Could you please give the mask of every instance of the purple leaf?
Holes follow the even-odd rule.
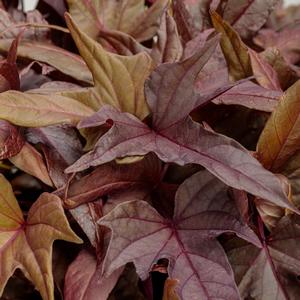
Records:
[[[280,97],[282,96],[283,92],[278,91],[274,90],[269,90],[262,87],[249,81],[235,86],[214,99],[213,103],[217,104],[236,105],[242,105],[249,108],[268,112],[272,112],[277,105]]]
[[[278,224],[276,228],[272,233],[263,243],[263,247],[260,249],[241,241],[233,240],[228,242],[225,246],[231,264],[235,273],[235,278],[240,290],[242,299],[246,299],[250,297],[260,300],[269,299],[278,299],[283,300],[294,299],[298,299],[300,292],[299,282],[297,278],[299,276],[300,264],[299,238],[300,234],[300,221],[299,216],[285,216]]]
[[[176,194],[175,207],[173,219],[165,219],[158,214],[156,210],[144,201],[133,201],[124,203],[116,207],[111,213],[100,219],[99,224],[110,227],[112,231],[112,237],[104,263],[104,275],[108,275],[128,262],[133,261],[139,275],[143,280],[147,278],[152,266],[158,259],[164,257],[170,260],[169,275],[179,280],[179,293],[183,299],[211,299],[215,298],[230,299],[239,299],[230,266],[227,261],[224,251],[215,238],[223,232],[233,232],[257,245],[261,245],[256,236],[248,226],[242,223],[233,202],[228,198],[225,185],[206,171],[202,171],[187,179],[179,188]]]
[[[114,271],[109,277],[105,278],[101,275],[102,264],[97,263],[96,257],[90,252],[86,250],[82,250],[77,257],[68,268],[65,279],[64,299],[69,300],[92,300],[107,299],[110,293],[114,287],[117,282],[119,277],[124,269],[120,268]]]

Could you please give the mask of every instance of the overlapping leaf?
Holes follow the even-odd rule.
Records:
[[[232,299],[239,299],[230,267],[222,250],[215,237],[223,232],[233,232],[259,246],[259,241],[251,230],[241,222],[232,202],[226,197],[226,186],[207,172],[203,171],[194,175],[184,182],[177,191],[175,203],[174,215],[172,220],[165,219],[159,215],[155,209],[145,202],[141,201],[127,202],[118,206],[110,213],[100,220],[98,224],[110,227],[112,231],[112,237],[104,263],[104,274],[108,275],[127,262],[134,261],[138,273],[142,279],[147,278],[152,264],[161,257],[167,257],[171,263],[169,272],[170,276],[179,280],[178,288],[181,299],[206,299],[215,298]]]
[[[174,162],[181,165],[192,163],[201,164],[219,178],[229,185],[238,189],[242,189],[278,204],[280,206],[292,208],[280,186],[280,182],[274,175],[267,171],[238,143],[226,137],[206,130],[199,124],[192,121],[188,115],[192,110],[208,101],[216,95],[214,90],[211,95],[203,95],[195,93],[193,83],[197,75],[216,47],[217,38],[210,42],[200,51],[188,59],[178,63],[168,64],[163,64],[154,71],[146,84],[147,101],[153,113],[152,129],[132,115],[118,111],[112,107],[104,107],[97,113],[81,122],[79,127],[93,127],[113,122],[111,129],[99,139],[94,150],[86,154],[70,167],[66,171],[73,172],[84,170],[89,167],[105,163],[119,157],[135,155],[143,155],[150,152],[155,152],[161,160],[168,162]]]
[[[75,299],[80,300],[90,300],[107,299],[111,291],[115,285],[119,277],[122,272],[123,268],[117,270],[107,278],[104,278],[101,274],[101,269],[102,265],[97,264],[96,257],[90,252],[86,250],[82,250],[79,254],[69,267],[65,279],[65,285],[64,296],[66,300],[71,300]]]
[[[234,271],[236,281],[239,287],[240,292],[243,299],[250,297],[258,300],[271,299],[285,300],[290,299],[297,299],[299,295],[300,290],[297,278],[300,268],[299,235],[300,225],[298,216],[286,216],[280,222],[272,234],[265,240],[261,249],[252,246],[252,245],[239,241],[234,241],[230,242],[226,245],[228,257]]]
[[[93,75],[95,86],[90,94],[89,104],[93,109],[98,110],[103,104],[110,104],[136,115],[142,119],[148,114],[148,108],[144,98],[144,93],[143,88],[145,80],[152,70],[152,62],[150,57],[145,53],[141,53],[130,57],[120,56],[106,52],[98,43],[94,41],[78,28],[70,16],[67,15],[66,20],[73,38],[82,56],[85,60]],[[124,93],[123,87],[126,87],[126,93]]]
[[[23,217],[22,212],[16,200],[9,182],[1,175],[0,179],[1,183],[1,188],[0,193],[1,197],[0,204],[1,209],[0,218],[0,234],[1,238],[0,247],[1,250],[0,255],[1,273],[0,280],[0,294],[2,294],[4,288],[9,278],[14,272],[18,268],[24,271],[25,276],[32,281],[45,300],[54,300],[54,289],[53,278],[51,270],[52,245],[55,239],[61,239],[77,243],[82,242],[71,229],[65,216],[59,198],[53,195],[46,193],[42,194],[38,200],[33,204],[25,221]]]
[[[141,41],[149,39],[155,34],[159,26],[161,16],[168,2],[167,0],[157,0],[148,10],[143,0],[126,0],[118,1],[114,0],[110,1],[98,0],[87,1],[79,0],[67,0],[72,17],[76,20],[82,30],[95,39],[102,27],[122,31],[129,34],[138,40]]]

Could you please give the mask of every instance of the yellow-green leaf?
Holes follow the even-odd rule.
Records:
[[[225,21],[214,11],[210,13],[215,30],[222,34],[221,39],[221,47],[226,60],[231,78],[235,81],[248,77],[252,75],[251,63],[249,55],[247,46],[243,43],[240,37],[236,31]]]
[[[41,294],[43,300],[54,300],[54,287],[52,271],[52,245],[55,239],[61,239],[71,242],[80,243],[81,239],[72,231],[64,214],[60,199],[55,195],[44,192],[32,206],[25,221],[19,206],[8,181],[0,174],[0,268],[1,272],[0,281],[0,297],[8,280],[13,274],[16,269],[21,269],[26,277],[33,282],[36,288]]]
[[[92,114],[93,110],[85,105],[77,101],[70,98],[57,95],[44,95],[25,93],[14,91],[8,91],[0,94],[0,118],[8,121],[16,125],[27,127],[38,127],[64,123],[76,125],[81,119]]]
[[[109,104],[119,108],[123,111],[129,112],[142,119],[150,113],[144,95],[144,84],[145,80],[149,75],[152,70],[153,66],[152,60],[147,53],[142,53],[132,56],[122,56],[110,53],[104,50],[103,47],[80,30],[73,20],[70,15],[66,15],[66,19],[68,27],[77,46],[81,54],[91,71],[93,75],[95,87],[90,92],[90,97],[89,102],[91,107],[95,110],[99,110],[102,105]],[[73,98],[75,97],[73,92]]]

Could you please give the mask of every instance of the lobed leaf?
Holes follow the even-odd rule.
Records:
[[[0,204],[1,209],[0,220],[0,233],[1,237],[0,246],[1,251],[0,256],[1,274],[0,281],[0,294],[2,294],[5,286],[9,278],[17,268],[22,270],[27,278],[32,281],[37,289],[45,300],[54,300],[54,289],[53,278],[51,270],[52,246],[55,239],[62,239],[71,242],[80,243],[81,241],[71,229],[65,216],[59,197],[44,192],[32,206],[25,221],[9,182],[1,175],[0,176],[1,186],[0,193],[1,197]]]
[[[78,27],[69,15],[66,15],[66,19],[69,29],[76,44],[82,56],[85,60],[93,75],[95,86],[91,94],[90,105],[94,110],[98,110],[103,104],[109,104],[136,115],[142,119],[150,112],[145,101],[143,88],[145,79],[147,78],[152,69],[152,62],[150,57],[145,53],[141,53],[130,57],[120,56],[106,52],[99,43],[95,42],[82,31]],[[124,94],[124,87],[127,87]]]
[[[165,219],[158,214],[155,209],[145,202],[141,201],[127,202],[116,207],[112,212],[100,219],[99,224],[107,226],[112,230],[112,237],[104,263],[104,274],[108,275],[127,262],[134,261],[138,274],[142,279],[146,279],[153,263],[160,258],[164,257],[170,259],[169,275],[179,280],[178,286],[179,294],[182,299],[209,299],[213,298],[234,299],[240,299],[232,276],[232,272],[221,247],[215,237],[223,232],[234,232],[252,242],[259,245],[259,241],[250,229],[239,221],[237,211],[235,212],[233,203],[226,196],[226,189],[224,185],[209,173],[204,171],[194,175],[184,182],[179,188],[176,195],[174,215],[172,220]]]

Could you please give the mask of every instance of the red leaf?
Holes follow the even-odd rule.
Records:
[[[95,256],[90,252],[86,250],[82,250],[77,257],[72,263],[69,267],[65,279],[65,283],[64,296],[65,300],[94,300],[107,299],[111,291],[114,287],[117,281],[123,270],[123,268],[120,268],[114,271],[109,277],[105,278],[101,275],[102,264],[98,264]]]
[[[256,248],[249,244],[236,240],[230,241],[225,245],[226,247],[230,262],[234,270],[236,281],[239,287],[242,299],[246,299],[249,297],[254,297],[258,300],[271,299],[278,299],[283,300],[294,299],[298,299],[300,292],[299,282],[297,278],[300,268],[300,253],[299,249],[300,223],[299,216],[285,216],[278,224],[276,228],[268,238],[266,238],[261,249]]]
[[[119,157],[139,155],[144,155],[150,152],[155,152],[159,158],[166,162],[172,162],[182,165],[193,163],[201,164],[216,176],[227,184],[235,188],[244,190],[281,206],[295,210],[295,208],[290,204],[281,188],[278,178],[261,166],[259,162],[250,155],[240,144],[229,138],[206,130],[199,124],[192,121],[188,115],[192,110],[220,93],[212,91],[211,96],[206,94],[201,95],[194,92],[193,82],[202,67],[209,58],[216,46],[217,39],[214,39],[200,51],[183,62],[161,65],[152,74],[150,79],[146,84],[146,92],[148,103],[153,113],[153,130],[129,113],[121,113],[113,107],[104,106],[99,112],[85,119],[80,123],[78,127],[93,127],[105,124],[107,120],[113,120],[114,124],[106,134],[101,137],[92,151],[84,155],[73,165],[67,168],[66,172],[78,172],[89,167],[105,163]]]
[[[234,232],[257,245],[261,244],[249,227],[242,223],[232,201],[227,197],[226,186],[206,171],[202,171],[187,179],[179,188],[176,195],[174,215],[172,220],[165,219],[158,214],[156,210],[144,201],[133,201],[124,203],[116,207],[111,213],[100,219],[99,224],[110,227],[112,231],[112,237],[104,263],[104,274],[107,276],[127,262],[134,261],[138,274],[143,280],[147,278],[152,266],[159,258],[164,257],[170,260],[169,276],[179,280],[179,293],[182,299],[205,299],[218,298],[234,300],[239,299],[231,269],[221,246],[215,238],[223,232]]]

